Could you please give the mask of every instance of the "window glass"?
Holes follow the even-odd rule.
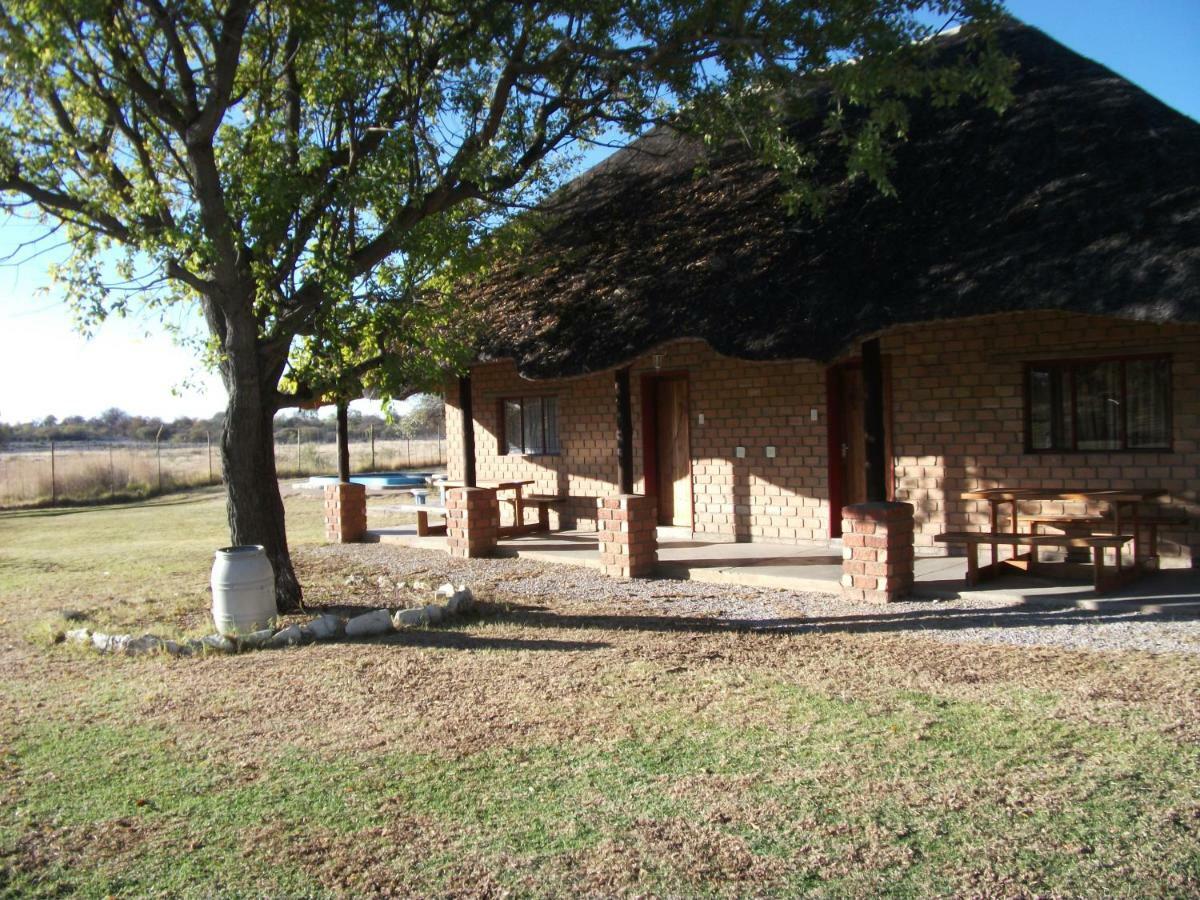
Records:
[[[506,453],[519,454],[523,452],[523,444],[521,400],[506,400],[504,404],[504,413]]]
[[[544,452],[544,429],[542,415],[542,402],[540,397],[523,399],[524,427],[524,445],[526,453],[539,454]]]
[[[1169,387],[1170,371],[1169,362],[1164,359],[1144,360],[1131,360],[1125,365],[1126,397],[1128,405],[1128,447],[1135,449],[1153,449],[1170,447],[1170,430]]]
[[[1053,382],[1057,373],[1053,370],[1048,368],[1031,368],[1029,375],[1029,412],[1030,448],[1036,450],[1044,450],[1053,449],[1056,445],[1054,441],[1055,423],[1059,409],[1054,400]]]
[[[1106,450],[1121,449],[1122,443],[1121,427],[1122,409],[1121,362],[1104,362],[1100,363],[1081,363],[1074,367],[1076,446],[1078,450]]]
[[[548,397],[543,399],[543,405],[545,424],[545,452],[552,454],[560,453],[558,414],[558,405],[556,397]]]

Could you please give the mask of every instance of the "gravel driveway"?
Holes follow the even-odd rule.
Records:
[[[392,579],[468,582],[481,596],[505,602],[542,606],[592,604],[605,613],[704,620],[713,626],[810,631],[850,631],[907,633],[950,643],[989,643],[1091,650],[1200,653],[1200,616],[1043,608],[1021,605],[1006,598],[904,602],[883,606],[846,603],[837,596],[775,589],[661,579],[624,581],[606,577],[593,569],[512,559],[455,560],[441,553],[393,545],[326,545],[299,551],[299,556],[317,565],[373,578],[383,574]]]

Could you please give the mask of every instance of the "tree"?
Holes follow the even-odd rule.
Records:
[[[904,132],[904,99],[930,93],[948,101],[968,92],[1002,104],[1008,70],[989,40],[988,24],[1000,13],[996,0],[819,0],[514,0],[382,0],[9,0],[0,16],[0,193],[8,210],[31,209],[73,249],[59,276],[86,321],[124,310],[134,296],[148,304],[199,303],[211,336],[210,350],[229,393],[221,449],[232,540],[265,545],[275,569],[279,608],[295,607],[301,593],[290,561],[274,461],[272,419],[278,410],[333,393],[344,396],[375,376],[390,389],[461,359],[463,344],[449,285],[485,230],[558,183],[581,143],[637,133],[667,115],[716,141],[735,134],[788,173],[801,172],[805,158],[774,122],[781,105],[816,71],[833,91],[829,125],[843,130],[850,167],[886,187],[887,142]],[[933,67],[927,42],[931,18],[978,21],[978,53],[969,60]]]

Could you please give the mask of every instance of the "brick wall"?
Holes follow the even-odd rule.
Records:
[[[904,327],[882,335],[881,345],[891,364],[893,440],[897,498],[916,507],[916,546],[933,549],[933,536],[942,529],[982,529],[988,522],[988,504],[958,499],[963,491],[1016,484],[1033,487],[1076,486],[1089,489],[1124,488],[1163,488],[1170,493],[1162,504],[1193,520],[1190,528],[1162,533],[1164,556],[1187,559],[1200,537],[1195,527],[1200,501],[1200,327],[1152,324],[1053,312],[993,316]],[[1172,353],[1174,450],[1169,453],[1110,453],[1030,454],[1024,452],[1024,364],[1029,360],[1079,356],[1139,353]],[[1084,513],[1082,505],[1044,503],[1042,514]]]
[[[1165,503],[1198,519],[1200,509],[1200,327],[1156,325],[1048,312],[993,316],[897,328],[881,337],[891,376],[891,416],[897,499],[914,504],[918,552],[940,552],[931,539],[939,530],[986,526],[987,506],[960,501],[962,491],[1001,485],[1164,488],[1171,494]],[[828,499],[825,366],[806,361],[750,362],[723,357],[699,340],[676,340],[632,361],[635,492],[644,492],[641,407],[642,375],[654,373],[656,354],[661,372],[688,372],[695,531],[709,539],[791,542],[827,538],[830,516]],[[552,518],[552,527],[596,528],[596,498],[617,496],[616,415],[612,372],[540,383],[520,378],[511,362],[503,361],[473,367],[478,479],[482,482],[531,478],[536,492],[569,494],[575,500]],[[1175,448],[1172,453],[1031,455],[1023,451],[1023,379],[1026,360],[1136,352],[1172,352]],[[559,396],[561,456],[528,457],[499,455],[499,399],[548,392]],[[461,435],[456,382],[447,385],[450,477],[461,478]],[[1185,559],[1200,537],[1193,529],[1164,533],[1164,555]],[[1046,503],[1045,514],[1083,510]],[[744,460],[733,457],[737,445],[747,447]],[[765,458],[768,444],[777,447],[776,459]]]

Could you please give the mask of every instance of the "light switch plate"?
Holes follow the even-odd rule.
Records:
[[[812,407],[810,413],[811,421],[816,422],[819,418],[819,412],[817,407]]]
[[[697,425],[704,425],[705,421],[705,416],[703,413],[699,413],[697,417]]]
[[[766,457],[770,459],[776,458],[776,446],[766,446]]]
[[[735,458],[745,458],[746,454],[746,448],[743,446],[736,446],[735,449]]]

